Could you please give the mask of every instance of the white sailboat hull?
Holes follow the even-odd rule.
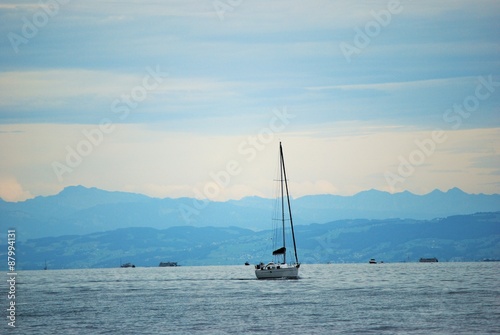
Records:
[[[255,272],[257,279],[298,279],[299,277],[298,272],[299,268],[295,265],[282,265],[279,267],[265,267],[255,270]]]

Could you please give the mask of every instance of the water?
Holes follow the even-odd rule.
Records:
[[[1,333],[16,334],[226,334],[475,334],[500,334],[500,263],[402,263],[398,264],[301,265],[301,279],[264,281],[255,279],[253,268],[242,266],[68,270],[28,271],[18,272],[16,290],[16,328],[8,328],[6,319],[7,293],[3,299]],[[1,280],[0,291],[8,292],[5,280]]]

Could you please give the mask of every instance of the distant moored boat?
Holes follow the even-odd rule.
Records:
[[[438,262],[438,259],[434,257],[432,258],[421,258],[420,257],[419,262],[430,263]]]
[[[135,268],[135,265],[131,263],[124,263],[126,264],[121,264],[120,267],[123,268],[128,268],[130,267]]]
[[[177,262],[160,262],[159,267],[176,267],[178,266]]]

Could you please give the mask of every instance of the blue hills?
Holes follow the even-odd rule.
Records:
[[[184,265],[242,264],[247,261],[254,263],[269,260],[272,247],[271,216],[274,200],[252,197],[222,202],[203,201],[189,198],[161,199],[133,193],[114,192],[74,185],[53,196],[43,196],[17,203],[0,201],[0,220],[3,226],[16,229],[16,253],[18,269],[41,269],[46,260],[50,269],[67,268],[114,267],[129,261],[139,266],[156,266],[163,261],[174,261]],[[469,194],[455,188],[445,192],[437,190],[425,195],[417,195],[407,192],[392,194],[375,190],[365,191],[352,196],[318,195],[292,199],[292,205],[300,260],[305,263],[346,262],[365,262],[372,257],[386,262],[415,261],[422,257],[436,257],[441,261],[467,261],[485,259],[500,259],[500,195]],[[7,245],[1,245],[0,258],[6,256]]]
[[[271,260],[273,231],[269,230],[257,231],[236,227],[205,227],[180,226],[163,229],[139,227],[118,229],[88,234],[38,238],[16,243],[16,261],[18,270],[42,269],[46,261],[48,269],[118,267],[122,263],[130,262],[139,267],[157,267],[160,262],[174,261],[182,265],[241,265],[247,261],[254,264]],[[451,216],[430,220],[398,219],[372,220],[364,219],[340,220],[322,224],[299,225],[295,229],[299,258],[303,264],[320,263],[365,263],[372,258],[386,262],[415,262],[421,257],[436,257],[441,261],[475,261],[485,259],[500,259],[500,212]],[[7,245],[2,245],[0,251],[0,257],[6,258]]]
[[[180,226],[205,227],[227,227],[231,226],[258,231],[270,228],[274,200],[252,197],[222,202],[203,201],[189,198],[152,198],[144,195],[122,192],[114,192],[80,186],[73,186],[66,188],[58,194],[50,196],[41,196],[21,202],[10,202],[0,201],[0,220],[4,225],[17,228],[19,240],[67,235],[80,235],[113,230],[121,228],[144,227],[159,229]],[[325,223],[337,220],[405,218],[420,220],[428,220],[447,216],[500,211],[500,195],[468,194],[456,188],[444,192],[437,190],[425,195],[417,195],[407,192],[393,194],[375,190],[364,191],[352,196],[322,195],[306,196],[292,200],[292,209],[294,216],[294,221],[297,226],[315,223]]]

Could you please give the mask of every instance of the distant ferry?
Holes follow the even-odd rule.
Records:
[[[438,259],[434,257],[432,258],[420,258],[419,262],[430,263],[438,262]]]
[[[135,265],[131,263],[124,263],[126,264],[121,264],[120,267],[123,268],[128,268],[130,267],[135,268]]]
[[[176,267],[178,266],[177,262],[160,262],[159,267]]]
[[[376,260],[372,258],[371,260],[370,258],[369,264],[377,264]]]

